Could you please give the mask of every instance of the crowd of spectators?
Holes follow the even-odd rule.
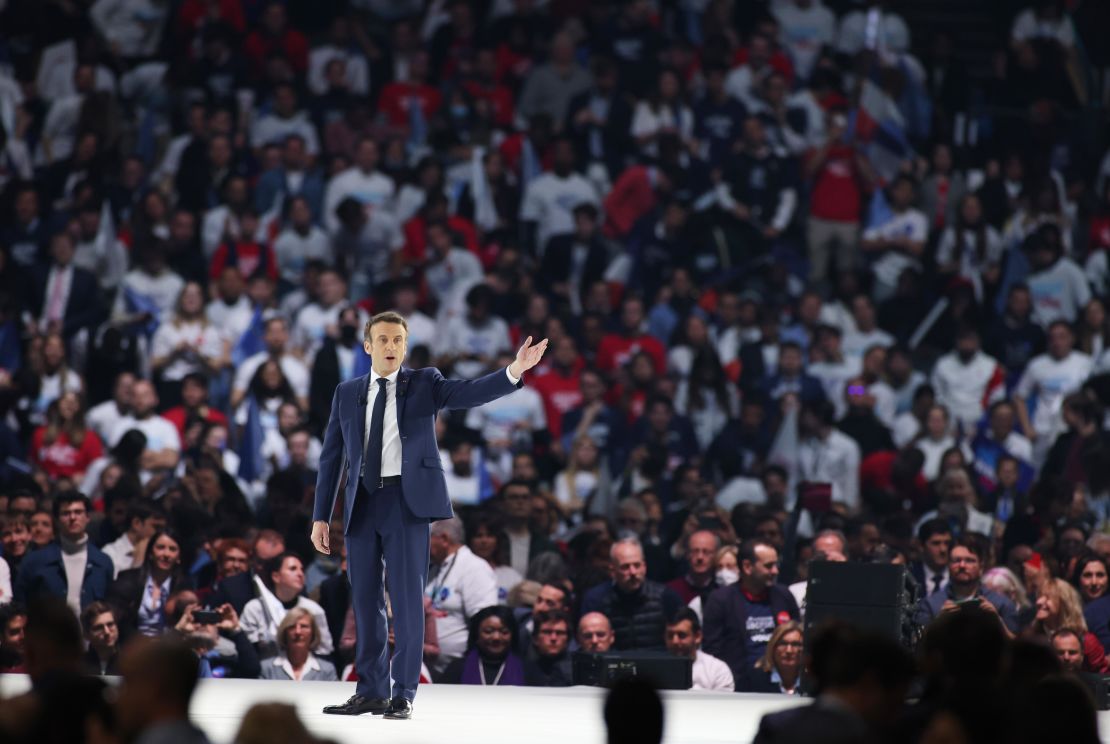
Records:
[[[1105,115],[1084,54],[1100,5],[1039,0],[1026,9],[970,2],[968,12],[1002,17],[1007,27],[981,70],[959,55],[960,18],[923,30],[884,0],[629,0],[587,3],[570,0],[0,0],[0,669],[23,670],[27,605],[56,596],[81,618],[85,668],[113,674],[128,638],[173,635],[187,641],[205,678],[349,679],[355,641],[340,523],[332,525],[332,556],[315,554],[308,540],[317,463],[335,384],[368,371],[362,329],[372,313],[396,309],[408,322],[408,364],[470,379],[507,363],[524,337],[551,339],[550,352],[518,392],[477,409],[439,415],[440,465],[459,518],[433,524],[425,636],[425,680],[485,684],[570,685],[572,653],[655,649],[691,659],[695,688],[798,691],[807,569],[811,560],[905,562],[923,591],[915,616],[925,626],[973,603],[995,616],[1006,635],[1050,644],[1069,667],[1104,673],[1110,644],[1110,408],[1110,156]],[[799,501],[808,484],[827,484],[831,504]]]

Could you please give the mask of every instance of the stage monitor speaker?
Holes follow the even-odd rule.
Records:
[[[905,567],[900,565],[844,562],[817,561],[810,564],[810,573],[807,589],[805,615],[806,637],[809,638],[813,629],[828,620],[839,620],[858,627],[880,631],[899,641],[905,638],[905,622],[913,600],[907,588]]]
[[[687,690],[692,687],[692,659],[677,657],[661,652],[610,652],[599,654],[580,652],[573,655],[573,684],[608,687],[620,679],[632,676],[648,679],[657,689]]]

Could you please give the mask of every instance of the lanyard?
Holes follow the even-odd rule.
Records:
[[[504,672],[506,666],[506,662],[502,662],[498,670],[498,672],[492,684],[493,686],[497,686]],[[481,683],[483,686],[487,685],[484,663],[479,657],[479,667]]]
[[[438,578],[438,582],[433,584],[431,596],[432,601],[438,606],[439,601],[438,597],[456,561],[458,553],[452,555],[450,563],[447,566],[445,571]]]

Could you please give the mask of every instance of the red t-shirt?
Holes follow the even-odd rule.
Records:
[[[244,50],[251,63],[255,75],[260,76],[264,75],[267,58],[275,54],[285,57],[290,63],[294,71],[303,76],[308,66],[308,43],[303,34],[294,30],[287,30],[279,40],[255,31],[249,35],[244,45]]]
[[[401,82],[388,84],[382,91],[379,101],[379,108],[386,116],[390,124],[399,127],[408,127],[410,123],[410,107],[418,103],[421,107],[425,121],[429,123],[431,119],[441,106],[442,98],[438,90],[431,86]]]
[[[402,255],[407,262],[422,263],[427,257],[427,248],[425,231],[427,224],[423,217],[418,214],[404,224],[402,229],[405,241]],[[458,216],[449,216],[446,221],[447,228],[462,239],[462,246],[476,255],[480,255],[480,246],[476,229],[470,221]]]
[[[531,386],[541,395],[549,428],[553,438],[559,438],[561,434],[561,419],[564,414],[582,403],[582,395],[580,389],[580,373],[585,364],[580,358],[569,374],[565,375],[555,369],[532,379]]]
[[[185,438],[185,424],[187,416],[186,410],[184,406],[176,406],[163,413],[162,417],[173,423],[178,430],[180,436],[183,442]],[[220,424],[226,426],[228,423],[227,417],[219,411],[209,407],[205,422],[212,424]]]
[[[43,444],[47,427],[41,426],[33,433],[31,445],[31,460],[41,468],[50,478],[70,477],[86,471],[92,462],[102,456],[103,446],[98,436],[91,429],[86,432],[80,447],[75,447],[70,442],[65,432],[59,432],[54,442],[48,445]]]
[[[1110,215],[1093,216],[1090,223],[1089,242],[1089,251],[1104,250],[1110,250]]]
[[[213,281],[217,281],[225,266],[234,265],[239,271],[244,280],[249,280],[257,272],[262,271],[272,280],[276,282],[278,278],[277,265],[272,249],[253,241],[249,242],[241,241],[234,244],[234,261],[232,247],[227,243],[221,244],[212,257],[210,267],[210,277]]]
[[[853,149],[845,145],[837,144],[831,147],[821,168],[814,177],[813,189],[811,199],[811,215],[824,220],[849,223],[859,221],[862,201],[858,172]]]
[[[661,375],[665,373],[666,365],[666,355],[662,344],[655,338],[645,334],[632,337],[610,333],[603,337],[597,353],[597,368],[606,373],[611,373],[628,362],[633,356],[641,351],[648,353],[652,358],[657,373]]]
[[[514,103],[511,91],[503,85],[495,85],[491,87],[484,86],[474,80],[464,83],[463,87],[472,98],[484,100],[490,104],[494,123],[504,127],[511,127],[514,117]]]

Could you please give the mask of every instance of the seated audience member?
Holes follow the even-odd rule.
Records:
[[[1086,658],[1084,652],[1084,644],[1079,631],[1068,628],[1062,628],[1053,632],[1051,638],[1053,649],[1057,656],[1064,671],[1077,674],[1083,672],[1086,664]]]
[[[615,635],[614,648],[618,650],[662,650],[665,619],[673,614],[684,604],[673,590],[646,578],[646,565],[641,544],[637,538],[625,538],[612,545],[610,556],[610,580],[592,589],[585,594],[581,608],[583,613],[600,612],[610,619]]]
[[[6,517],[0,516],[0,559],[4,560],[8,565],[12,583],[13,593],[18,580],[20,566],[28,554],[31,542],[31,535],[28,520],[23,514],[9,513]]]
[[[721,546],[720,539],[716,533],[708,530],[700,530],[691,534],[686,541],[685,558],[688,569],[684,575],[670,581],[666,586],[675,591],[686,605],[696,598],[700,598],[703,602],[719,585],[716,580],[714,569],[714,559]]]
[[[215,608],[215,617],[208,617],[198,613],[202,608],[195,591],[186,589],[171,596],[166,605],[168,620],[173,623],[173,633],[184,640],[200,657],[198,674],[202,677],[257,679],[262,671],[257,651],[241,627],[239,617],[232,606],[226,603]]]
[[[777,550],[768,543],[758,540],[747,540],[739,546],[740,582],[720,588],[710,595],[704,609],[704,647],[706,652],[727,663],[739,689],[744,689],[755,670],[755,665],[762,657],[776,625],[799,618],[799,611],[793,596],[786,587],[776,583],[779,572],[779,558]]]
[[[25,673],[25,635],[27,620],[27,608],[19,602],[11,602],[0,607],[0,672],[19,673]]]
[[[735,687],[732,674],[727,664],[701,650],[702,634],[701,623],[696,613],[688,607],[679,610],[668,622],[666,627],[665,644],[669,654],[682,658],[689,658],[692,662],[692,689],[733,691]]]
[[[136,633],[146,636],[159,636],[170,626],[166,613],[166,602],[171,595],[192,584],[183,571],[181,542],[173,532],[164,531],[155,534],[151,539],[141,567],[122,572],[109,593],[109,602],[119,609],[120,632],[125,641]]]
[[[536,613],[533,619],[534,624],[532,650],[525,662],[525,684],[529,686],[546,687],[562,687],[571,686],[573,677],[571,659],[569,651],[570,631],[570,620],[567,614],[558,610]]]
[[[972,604],[997,615],[1009,634],[1020,631],[1016,607],[1008,598],[982,586],[982,564],[984,556],[982,542],[972,537],[966,536],[956,540],[950,552],[949,563],[950,580],[947,587],[920,600],[914,616],[915,622],[922,626],[926,626],[941,613],[953,611]]]
[[[58,541],[49,543],[27,556],[22,563],[14,593],[16,599],[28,603],[45,595],[64,598],[76,614],[92,602],[106,599],[114,574],[113,562],[89,540],[87,529],[90,519],[91,503],[86,496],[76,491],[63,491],[54,499],[54,516],[58,523]]]
[[[812,667],[817,698],[810,704],[763,716],[753,743],[820,741],[832,735],[834,741],[868,741],[887,730],[900,714],[914,671],[913,658],[899,643],[879,633],[854,630],[831,625],[814,639],[812,654]]]
[[[471,617],[466,655],[450,662],[438,681],[452,684],[518,686],[525,685],[524,661],[511,650],[517,646],[517,624],[510,609],[500,605],[492,605],[479,610]]]
[[[308,610],[316,619],[320,640],[317,650],[324,656],[331,654],[334,647],[323,609],[317,603],[303,595],[304,585],[304,573],[302,561],[296,554],[286,552],[270,559],[259,576],[254,577],[259,596],[246,603],[241,618],[241,625],[251,642],[255,644],[261,658],[266,659],[276,654],[279,625],[289,610],[298,607]]]
[[[615,640],[615,635],[608,617],[600,612],[589,612],[582,616],[579,621],[576,636],[580,651],[597,654],[609,652]]]
[[[1110,669],[1110,662],[1107,658],[1103,646],[1096,636],[1089,631],[1083,613],[1083,605],[1078,591],[1064,580],[1056,578],[1047,580],[1043,583],[1036,601],[1036,614],[1028,632],[1032,636],[1051,640],[1056,630],[1069,629],[1079,635],[1082,641],[1083,659],[1083,670],[1100,674],[1105,673]]]
[[[792,695],[799,695],[803,660],[802,656],[803,642],[802,626],[797,622],[792,621],[776,627],[768,644],[764,656],[756,663],[756,669],[761,673],[750,678],[750,685],[746,691],[781,693]]]
[[[119,538],[103,547],[103,552],[112,560],[117,581],[122,572],[139,567],[143,561],[143,554],[140,548],[145,549],[153,535],[165,529],[166,517],[164,510],[158,502],[142,499],[130,501],[127,507],[126,518],[127,530]]]
[[[120,632],[116,612],[110,605],[104,602],[93,602],[81,613],[81,621],[84,637],[88,645],[84,658],[84,667],[88,673],[96,675],[119,675]]]
[[[300,681],[337,681],[337,674],[335,668],[330,662],[317,657],[313,652],[320,648],[320,630],[313,614],[304,608],[295,607],[287,612],[278,627],[277,636],[278,655],[262,664],[261,678]]]

